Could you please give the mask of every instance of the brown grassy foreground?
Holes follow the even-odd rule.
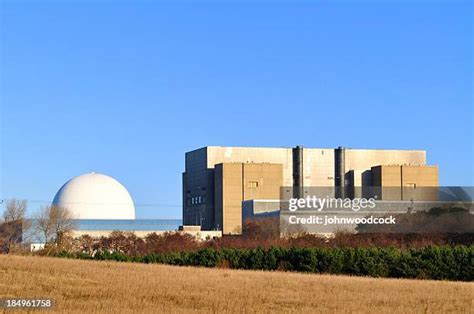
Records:
[[[0,297],[51,297],[55,303],[55,310],[63,312],[183,312],[187,311],[216,312],[330,312],[338,311],[353,312],[470,312],[474,293],[474,283],[362,278],[341,276],[214,269],[108,262],[60,259],[56,258],[0,255]]]

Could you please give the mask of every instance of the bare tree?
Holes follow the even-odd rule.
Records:
[[[50,220],[50,216],[51,206],[44,206],[46,207],[41,207],[38,212],[34,215],[34,222],[36,230],[41,233],[44,239],[45,243],[49,242],[53,235],[52,230],[53,230],[52,225]]]
[[[6,206],[2,216],[2,220],[0,224],[0,245],[4,251],[9,252],[11,251],[13,245],[18,244],[22,242],[24,230],[29,229],[29,221],[26,217],[27,205],[27,200],[21,200],[11,199],[6,202]]]
[[[35,223],[37,231],[42,233],[46,243],[53,242],[57,244],[60,244],[66,235],[72,233],[70,232],[76,228],[75,218],[71,211],[66,208],[55,206],[47,206],[41,208],[35,216]]]
[[[55,206],[51,206],[50,217],[56,242],[57,244],[61,244],[64,238],[70,234],[76,227],[75,218],[71,211],[66,208]]]
[[[25,200],[21,200],[11,199],[6,202],[6,206],[5,210],[3,214],[3,218],[4,222],[7,222],[20,221],[24,219],[26,215],[27,207],[27,201]]]

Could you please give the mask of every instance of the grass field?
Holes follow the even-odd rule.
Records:
[[[124,263],[60,259],[56,258],[15,256],[0,255],[0,297],[49,297],[55,301],[54,309],[63,312],[185,312],[189,311],[214,312],[330,312],[338,311],[353,312],[466,312],[472,310],[474,294],[474,283],[413,280],[380,279],[308,274],[212,269]]]

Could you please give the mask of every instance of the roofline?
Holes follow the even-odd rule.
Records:
[[[276,146],[225,146],[209,145],[192,150],[185,153],[189,153],[204,149],[213,148],[228,148],[245,149],[249,148],[262,149],[292,149],[297,146],[288,147],[284,146],[274,147]],[[406,149],[408,148],[400,149],[396,149],[374,148],[351,148],[343,147],[346,150],[363,150],[386,151],[405,151],[422,152],[426,152],[426,149]],[[308,147],[300,146],[304,149],[314,149],[329,150],[333,150],[337,149],[342,147],[326,148],[320,147]]]

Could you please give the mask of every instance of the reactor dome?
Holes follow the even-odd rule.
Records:
[[[127,190],[123,185],[113,178],[106,175],[95,173],[88,173],[74,178],[65,183],[56,194],[53,201],[53,205],[69,209],[76,219],[135,219],[135,209],[133,201]]]

